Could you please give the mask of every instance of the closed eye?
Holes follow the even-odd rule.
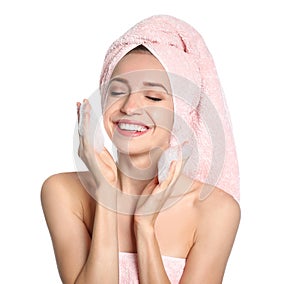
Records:
[[[111,90],[110,95],[115,96],[119,96],[127,94],[125,93],[127,92],[122,92],[112,91]]]
[[[151,100],[154,101],[161,101],[162,99],[157,97],[147,96],[146,97],[146,98]]]

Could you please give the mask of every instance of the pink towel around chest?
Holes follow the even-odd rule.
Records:
[[[120,281],[119,279],[120,284],[139,284],[138,274],[137,261],[137,256],[135,253],[119,252],[119,275]],[[167,274],[169,279],[172,284],[179,283],[181,277],[184,269],[186,260],[183,258],[177,258],[166,256],[162,256],[163,263]]]

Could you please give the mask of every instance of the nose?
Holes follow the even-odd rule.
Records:
[[[141,114],[142,112],[141,101],[141,97],[139,93],[131,93],[125,97],[122,105],[120,109],[121,112],[128,115]]]

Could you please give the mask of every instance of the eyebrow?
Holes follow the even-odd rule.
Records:
[[[118,77],[114,77],[116,78],[112,78],[109,83],[110,85],[113,81],[117,81],[125,84],[129,86],[129,83],[126,79]]]
[[[165,89],[163,90],[167,93],[165,94],[169,94],[169,91],[168,93],[167,89],[163,84],[154,82],[143,82],[144,87],[145,86],[154,87],[159,87],[163,89]]]

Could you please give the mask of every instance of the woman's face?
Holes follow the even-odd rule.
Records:
[[[161,64],[151,53],[145,52],[131,52],[122,58],[116,66],[112,75],[107,90],[106,99],[104,107],[104,126],[109,136],[120,152],[131,154],[138,154],[148,152],[155,149],[166,149],[169,145],[170,136],[173,124],[173,103],[168,76],[165,70]]]

